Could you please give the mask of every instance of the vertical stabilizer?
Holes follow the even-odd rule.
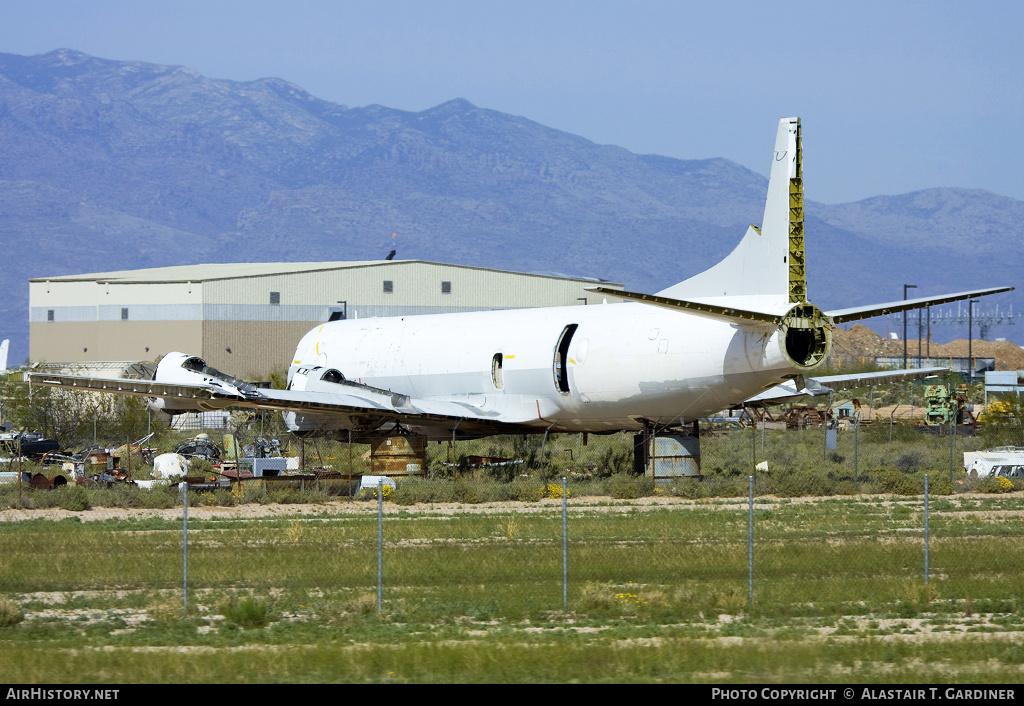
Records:
[[[663,296],[681,299],[716,299],[722,297],[743,297],[749,306],[765,311],[785,311],[791,303],[807,300],[804,246],[801,136],[799,117],[780,119],[776,140],[762,227],[751,225],[737,247],[723,260],[708,270],[658,293]]]
[[[807,298],[804,250],[804,235],[801,128],[799,118],[793,118],[781,121],[777,139],[772,174],[763,222],[763,231],[770,231],[769,237],[782,241],[784,232],[787,244],[788,286],[788,301],[792,303],[806,302]],[[785,135],[783,128],[787,120],[789,124]],[[779,193],[772,193],[773,185]]]

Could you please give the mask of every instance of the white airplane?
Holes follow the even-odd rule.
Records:
[[[811,374],[830,352],[832,326],[870,317],[1007,291],[1010,286],[824,312],[808,301],[805,278],[800,119],[784,117],[779,124],[762,227],[751,226],[733,252],[709,270],[651,296],[593,286],[590,290],[630,301],[612,306],[579,306],[332,321],[313,328],[301,339],[290,365],[287,390],[259,389],[210,368],[200,357],[170,352],[158,365],[154,381],[114,380],[36,373],[28,375],[30,383],[150,397],[152,406],[172,413],[238,407],[280,410],[294,432],[329,432],[367,436],[398,430],[437,439],[548,431],[601,432],[681,428],[722,409],[807,394],[938,374],[943,367],[816,379]]]

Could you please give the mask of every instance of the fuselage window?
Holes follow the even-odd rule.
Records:
[[[568,352],[573,335],[578,327],[578,324],[570,324],[564,328],[559,338],[554,357],[553,371],[556,387],[560,393],[570,393],[568,375]]]
[[[492,381],[496,389],[502,389],[503,385],[502,367],[503,365],[503,354],[497,353],[493,356],[492,363]]]

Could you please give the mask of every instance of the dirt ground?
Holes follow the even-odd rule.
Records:
[[[346,500],[315,504],[273,504],[263,505],[254,503],[232,507],[190,506],[188,510],[189,519],[262,519],[278,517],[319,517],[376,514],[378,505],[373,501],[350,501]],[[136,520],[156,517],[168,520],[179,520],[182,516],[182,507],[164,509],[97,507],[78,512],[54,508],[32,509],[9,509],[0,511],[0,522],[10,522],[43,519],[56,521],[76,516],[83,522],[109,520]],[[483,514],[548,512],[561,506],[560,499],[545,499],[537,502],[497,502],[466,504],[450,503],[420,503],[412,505],[383,504],[383,513],[392,515],[402,513],[423,515]],[[605,496],[590,496],[582,498],[571,498],[569,507],[574,511],[621,512],[661,508],[667,506],[688,506],[701,505],[726,508],[748,503],[746,498],[694,500],[675,497],[648,497],[626,500],[618,500]],[[757,497],[754,504],[761,507],[778,501],[771,497]],[[813,498],[793,498],[793,502],[821,500]]]
[[[1024,349],[1008,341],[987,341],[975,339],[969,343],[966,339],[958,339],[946,344],[922,342],[922,351],[927,350],[932,357],[966,357],[969,350],[975,357],[988,357],[996,359],[996,370],[1024,370]],[[831,364],[835,366],[835,360],[837,356],[848,357],[902,356],[904,349],[903,341],[887,339],[864,326],[856,323],[847,330],[839,328],[833,331],[834,345]],[[916,356],[918,349],[918,339],[907,339],[907,349],[910,356]]]
[[[315,519],[336,516],[372,515],[377,513],[377,502],[341,500],[318,504],[249,504],[230,507],[206,506],[189,506],[188,513],[190,519],[270,519],[278,517]],[[632,512],[671,507],[700,507],[732,511],[748,505],[747,497],[694,499],[675,497],[644,497],[636,499],[615,499],[608,496],[587,496],[569,499],[569,509],[575,512]],[[54,508],[24,510],[8,509],[0,511],[0,523],[42,519],[54,521],[75,517],[84,522],[110,520],[138,520],[156,517],[168,520],[179,520],[182,516],[182,507],[164,509],[97,507],[78,512]],[[419,503],[411,505],[398,505],[386,502],[383,507],[384,515],[434,515],[441,516],[459,514],[548,513],[561,507],[561,500],[548,498],[535,502],[492,502],[468,504],[450,503]],[[781,498],[769,495],[755,497],[755,509],[769,508],[781,502],[794,503],[813,503],[836,500],[838,496]],[[881,496],[889,503],[911,500],[911,496]],[[841,496],[851,501],[859,501],[880,496]],[[1014,492],[1000,497],[1015,497],[1024,493]],[[1015,516],[1020,515],[1017,510],[1006,511]]]

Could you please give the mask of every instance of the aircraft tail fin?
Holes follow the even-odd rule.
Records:
[[[759,309],[787,308],[791,303],[807,302],[806,274],[805,270],[801,131],[799,118],[782,118],[779,123],[763,219],[761,228],[751,225],[741,241],[727,257],[710,269],[662,291],[657,295],[679,299],[731,297],[752,297],[760,303]]]

